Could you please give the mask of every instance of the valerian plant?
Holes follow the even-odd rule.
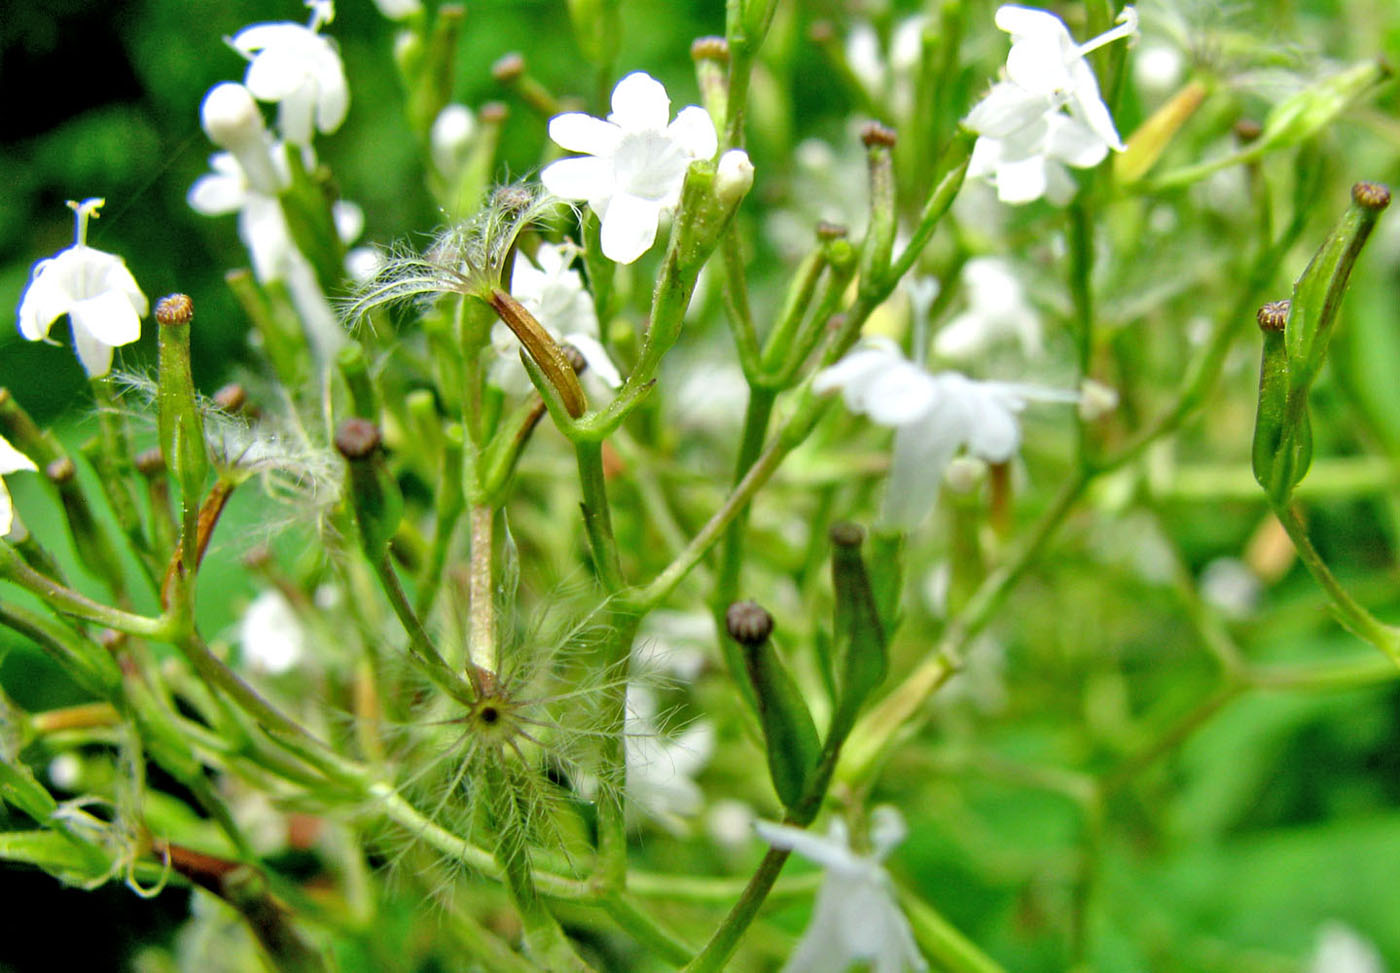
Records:
[[[73,246],[35,250],[16,327],[40,342],[66,319],[96,414],[44,427],[0,389],[0,658],[39,659],[56,693],[0,669],[0,859],[80,888],[121,881],[139,896],[193,895],[196,903],[174,947],[152,942],[140,967],[342,969],[988,971],[1002,969],[1362,968],[1333,958],[1400,950],[1394,906],[1365,898],[1289,898],[1285,917],[1265,887],[1306,886],[1384,854],[1396,822],[1385,788],[1365,782],[1389,757],[1351,754],[1360,770],[1336,792],[1304,801],[1265,789],[1331,757],[1302,750],[1290,766],[1287,735],[1307,736],[1328,689],[1376,707],[1364,690],[1400,676],[1400,633],[1392,614],[1399,416],[1388,297],[1367,263],[1398,264],[1385,216],[1396,146],[1380,52],[1265,48],[1264,10],[1101,1],[1045,8],[942,2],[859,6],[739,0],[703,9],[715,37],[676,37],[691,20],[647,7],[651,36],[641,45],[617,0],[570,0],[538,31],[568,31],[578,65],[513,51],[458,5],[379,1],[384,72],[359,78],[331,0],[308,0],[306,20],[183,40],[228,68],[199,105],[211,170],[178,190],[218,234],[238,235],[249,266],[226,276],[244,322],[205,320],[203,295],[168,270],[94,247],[102,199],[80,201]],[[435,215],[389,227],[348,198],[385,200],[333,141],[377,113],[401,109],[402,161]],[[1306,884],[1256,841],[1246,871],[1231,864],[1230,840],[1338,821],[1357,805],[1382,823],[1379,840],[1329,830]],[[206,395],[198,336],[245,326],[251,339],[238,379]],[[502,102],[469,104],[456,80],[489,48]],[[656,52],[692,41],[693,80]],[[1258,383],[1240,364],[1263,329]],[[370,90],[394,65],[397,101]],[[141,330],[155,331],[154,361],[141,357]]]

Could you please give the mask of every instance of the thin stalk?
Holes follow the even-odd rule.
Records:
[[[473,505],[470,514],[469,619],[467,655],[469,679],[477,670],[495,674],[499,672],[494,593],[494,509],[484,505]]]
[[[646,912],[639,908],[630,897],[619,894],[610,894],[603,897],[599,905],[618,926],[631,935],[642,945],[667,962],[678,965],[683,964],[694,954],[694,949],[679,939]]]
[[[714,935],[701,952],[683,968],[683,973],[708,973],[723,970],[743,934],[767,898],[790,854],[789,849],[769,848],[739,898]]]
[[[602,460],[602,442],[580,441],[575,443],[575,448],[581,488],[584,523],[596,571],[606,591],[614,595],[624,587],[617,544],[614,536]]]
[[[441,689],[451,697],[468,706],[472,704],[476,696],[472,686],[446,663],[429,634],[408,600],[386,551],[373,565],[382,590],[409,637],[409,649],[424,666],[425,674]]]

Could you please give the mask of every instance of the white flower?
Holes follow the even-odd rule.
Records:
[[[975,380],[955,371],[931,374],[903,357],[897,345],[887,339],[872,339],[817,375],[813,387],[818,393],[840,388],[848,408],[895,430],[894,451],[885,500],[884,517],[891,525],[908,529],[917,525],[936,500],[946,466],[960,448],[993,464],[1010,461],[1019,448],[1021,436],[1017,416],[1031,401],[1074,402],[1079,397],[1076,392],[1019,383]]]
[[[632,263],[653,245],[662,213],[677,204],[686,172],[692,160],[712,158],[718,145],[712,120],[702,108],[690,105],[669,122],[670,101],[664,86],[643,72],[635,72],[622,79],[612,93],[612,111],[605,121],[579,112],[556,116],[549,124],[550,138],[565,149],[587,155],[555,162],[542,171],[541,180],[552,193],[567,199],[586,200],[602,222],[601,243],[604,254],[617,263]]]
[[[2,477],[22,470],[37,471],[35,463],[9,443],[4,437],[0,435],[0,537],[9,535],[15,524],[15,518],[12,499]]]
[[[776,848],[792,850],[825,868],[824,880],[817,893],[812,918],[798,946],[783,968],[783,973],[841,973],[857,962],[867,962],[874,973],[899,973],[904,970],[925,971],[928,967],[913,939],[912,932],[895,899],[893,888],[882,862],[906,834],[905,825],[894,807],[880,807],[873,810],[870,837],[874,853],[862,856],[851,850],[845,823],[835,818],[824,837],[793,827],[762,821],[754,823],[759,835]]]
[[[1308,968],[1308,973],[1384,973],[1385,965],[1382,957],[1376,947],[1367,939],[1346,924],[1335,920],[1327,920],[1319,930],[1316,946]]]
[[[1029,303],[1019,277],[1005,260],[993,257],[979,257],[969,260],[960,273],[966,290],[968,307],[945,325],[939,332],[934,343],[934,351],[944,358],[964,359],[977,357],[996,341],[1009,336],[1019,340],[1023,353],[1030,358],[1041,352],[1041,323],[1038,315]]]
[[[267,589],[250,603],[238,626],[238,638],[243,658],[255,670],[274,675],[286,673],[306,655],[306,636],[301,622],[284,596],[275,590]]]
[[[391,20],[403,20],[422,12],[421,0],[374,0],[382,15]]]
[[[273,142],[265,127],[262,115],[251,93],[242,84],[222,83],[210,89],[201,105],[201,124],[212,143],[232,153],[240,166],[248,184],[264,195],[277,196],[289,181],[286,173],[279,170],[277,163],[281,158],[280,149]]]
[[[96,217],[105,200],[92,197],[80,203],[68,201],[76,216],[75,245],[35,264],[18,310],[18,329],[30,341],[45,339],[55,319],[67,313],[70,318],[76,352],[88,375],[95,378],[109,373],[114,347],[134,342],[140,337],[140,319],[148,312],[148,302],[121,257],[86,246],[87,220]]]
[[[593,303],[578,272],[569,266],[574,254],[573,248],[544,243],[537,249],[534,264],[522,255],[517,256],[512,274],[511,292],[556,339],[573,345],[582,354],[590,372],[614,390],[621,385],[622,379],[599,340],[599,328]],[[491,370],[491,381],[505,391],[527,392],[531,386],[519,358],[519,343],[507,326],[499,322],[493,328],[492,343],[501,356]]]
[[[896,117],[905,117],[912,107],[916,72],[922,55],[923,34],[930,17],[921,14],[905,18],[894,28],[887,58],[882,54],[879,36],[872,25],[864,21],[858,22],[849,33],[845,47],[847,64],[868,95],[876,101],[887,104]]]
[[[964,124],[979,135],[967,174],[992,180],[1003,202],[1017,204],[1044,197],[1060,205],[1073,196],[1074,185],[1064,167],[1089,168],[1101,162],[1109,150],[1125,150],[1084,55],[1105,44],[1136,33],[1137,15],[1131,6],[1119,15],[1119,26],[1081,45],[1075,44],[1063,22],[1050,12],[1006,4],[996,11],[996,25],[1013,36],[1006,64],[1007,81],[994,85],[986,98],[972,109]]]
[[[334,17],[333,5],[325,0],[307,0],[313,14],[308,27],[288,22],[257,24],[240,31],[232,40],[232,45],[250,60],[244,83],[256,99],[279,104],[279,128],[284,139],[293,145],[306,146],[311,140],[313,127],[323,133],[334,132],[343,121],[349,105],[348,85],[339,56],[333,44],[317,31]]]
[[[470,109],[465,105],[454,103],[448,105],[439,112],[430,130],[430,153],[435,169],[446,178],[456,174],[465,162],[467,151],[471,144],[476,131],[476,121]]]
[[[1202,569],[1198,584],[1202,598],[1231,620],[1241,620],[1249,617],[1258,607],[1261,596],[1261,583],[1259,578],[1249,566],[1239,559],[1231,557],[1220,557],[1211,561]]]
[[[677,736],[664,735],[656,723],[656,705],[651,693],[642,687],[630,685],[628,689],[628,711],[625,723],[626,789],[629,805],[676,833],[683,831],[682,819],[696,815],[703,805],[703,794],[693,778],[708,762],[714,750],[715,734],[713,724],[704,720],[695,721]]]

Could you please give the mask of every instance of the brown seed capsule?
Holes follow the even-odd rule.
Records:
[[[849,522],[839,522],[832,525],[829,530],[829,536],[833,544],[844,547],[858,547],[863,543],[865,532],[860,526]]]
[[[1362,181],[1355,184],[1352,188],[1352,199],[1358,205],[1371,210],[1384,210],[1390,202],[1390,190],[1382,184]]]
[[[775,624],[770,613],[752,600],[732,603],[726,611],[726,629],[731,638],[745,646],[755,646],[763,644],[771,635]]]
[[[509,113],[508,106],[501,102],[494,101],[483,104],[478,111],[478,117],[484,124],[499,124],[505,121]]]
[[[710,60],[728,63],[730,56],[729,48],[727,42],[723,37],[713,36],[697,38],[692,44],[690,51],[693,61]]]
[[[889,148],[893,148],[897,140],[897,133],[892,129],[877,122],[868,122],[861,130],[861,140],[867,148],[878,146]]]
[[[193,303],[191,298],[184,294],[174,294],[163,298],[156,303],[155,318],[160,325],[179,325],[188,324],[193,318]]]
[[[347,459],[352,461],[364,459],[372,455],[379,447],[383,439],[378,426],[370,420],[358,417],[353,417],[342,421],[335,434],[334,441],[336,449]]]
[[[160,449],[154,446],[137,454],[134,458],[134,465],[138,472],[147,477],[162,475],[166,470],[166,465]]]
[[[581,374],[587,369],[587,362],[582,353],[575,345],[565,342],[560,344],[560,347],[566,360],[576,374]]]
[[[238,383],[230,383],[220,388],[214,395],[213,400],[216,406],[223,411],[232,414],[236,414],[242,411],[247,399],[244,387]]]
[[[846,238],[849,232],[848,228],[843,225],[822,220],[817,223],[816,230],[816,235],[820,241],[827,241]]]
[[[1290,300],[1281,300],[1264,304],[1258,309],[1256,317],[1259,327],[1265,331],[1281,331],[1285,328],[1291,304]]]
[[[525,73],[526,65],[524,57],[519,52],[511,52],[501,57],[492,65],[491,72],[494,79],[502,84],[508,84],[518,79]]]
[[[71,459],[67,457],[61,457],[49,463],[45,469],[45,475],[52,483],[61,484],[72,480],[76,473],[76,469]]]
[[[1241,144],[1247,144],[1256,140],[1262,133],[1262,125],[1256,119],[1239,119],[1233,127],[1235,137]]]

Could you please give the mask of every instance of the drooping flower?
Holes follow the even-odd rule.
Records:
[[[834,818],[825,837],[794,827],[762,821],[754,823],[759,835],[775,847],[792,850],[825,868],[824,880],[817,893],[812,918],[798,946],[783,968],[783,973],[841,973],[857,962],[866,962],[875,973],[898,973],[905,970],[923,971],[929,968],[916,946],[908,922],[896,902],[891,882],[882,862],[907,833],[904,822],[894,807],[877,807],[871,814],[871,855],[861,855],[851,849],[845,822]]]
[[[612,111],[606,120],[579,113],[566,113],[550,120],[549,135],[560,147],[585,155],[558,161],[544,168],[540,179],[552,193],[567,199],[586,200],[602,222],[601,243],[604,254],[617,263],[633,263],[653,245],[662,213],[678,203],[686,171],[692,161],[711,158],[717,150],[717,137],[710,116],[700,107],[688,106],[670,121],[670,99],[663,85],[645,73],[635,72],[622,79],[612,93]]]
[[[1109,150],[1125,150],[1085,55],[1114,40],[1135,35],[1138,17],[1131,6],[1119,15],[1119,26],[1081,45],[1076,45],[1061,19],[1046,11],[1006,4],[996,11],[996,25],[1013,37],[1006,64],[1006,81],[994,85],[989,93],[969,114],[964,124],[978,135],[967,175],[991,180],[1003,202],[1019,204],[1045,196],[1058,205],[1073,197],[1074,185],[1064,167],[1089,168],[1101,162]]]
[[[35,463],[12,445],[4,437],[0,435],[0,537],[9,535],[15,524],[13,503],[7,487],[2,477],[23,470],[37,471]]]
[[[70,318],[76,352],[88,375],[95,378],[109,373],[114,347],[134,342],[140,337],[140,319],[148,312],[149,304],[121,257],[85,245],[87,225],[106,200],[92,197],[79,203],[68,201],[76,216],[75,245],[35,264],[18,310],[18,326],[22,336],[31,341],[45,339],[54,321],[66,313]]]
[[[232,39],[232,45],[250,60],[244,83],[257,100],[279,104],[279,129],[285,141],[298,146],[308,146],[314,129],[324,133],[334,132],[344,120],[349,104],[348,84],[340,58],[332,42],[318,32],[320,27],[334,19],[334,6],[327,0],[306,0],[312,12],[308,26],[287,22],[256,24],[241,31]]]
[[[975,380],[953,370],[932,374],[904,358],[897,345],[887,339],[872,339],[817,375],[813,387],[818,393],[841,389],[847,408],[895,430],[894,452],[887,486],[884,517],[891,525],[907,529],[916,526],[936,501],[945,468],[960,449],[994,464],[1009,461],[1019,449],[1021,434],[1017,416],[1031,401],[1075,403],[1078,392],[1020,383]]]
[[[1024,354],[1030,358],[1041,352],[1041,325],[1039,316],[1029,302],[1020,278],[1006,261],[993,257],[978,257],[968,261],[961,272],[968,303],[967,308],[947,323],[939,332],[934,343],[934,351],[944,358],[965,359],[977,357],[1003,337],[1017,338]]]
[[[512,272],[511,292],[556,340],[573,345],[582,355],[591,373],[613,390],[622,384],[621,377],[599,340],[599,327],[593,302],[578,272],[570,267],[574,254],[573,247],[544,243],[538,248],[533,263],[520,254],[515,260]],[[507,391],[524,392],[532,388],[519,357],[520,343],[504,323],[498,321],[492,332],[492,343],[500,355],[491,372],[492,383]]]

